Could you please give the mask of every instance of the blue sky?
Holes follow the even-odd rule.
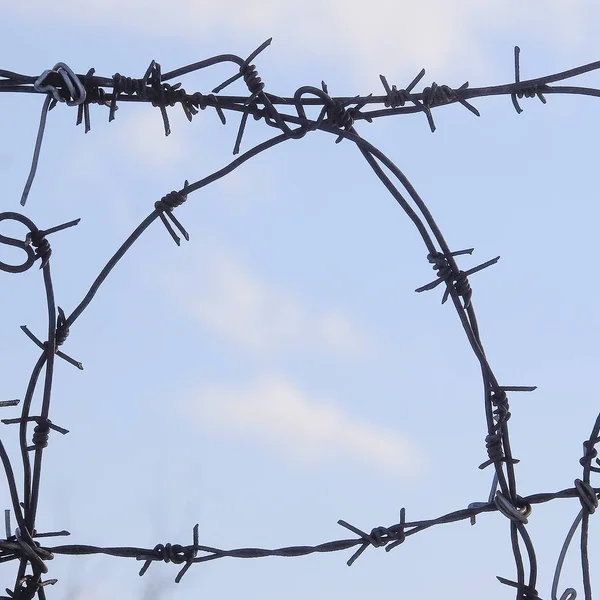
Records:
[[[199,523],[201,544],[224,548],[312,545],[346,536],[338,518],[365,529],[396,523],[402,506],[409,521],[435,517],[487,498],[492,472],[476,468],[486,459],[483,394],[477,364],[450,303],[440,306],[441,292],[413,293],[434,277],[417,231],[351,144],[317,132],[257,156],[224,179],[193,194],[176,213],[191,235],[178,249],[157,220],[121,262],[71,332],[63,350],[85,364],[82,372],[59,360],[50,419],[71,431],[67,436],[52,435],[44,457],[38,530],[69,529],[72,543],[153,547],[158,543],[191,543],[193,524]],[[356,125],[360,134],[387,154],[406,174],[423,197],[453,249],[476,248],[459,263],[466,269],[501,254],[498,264],[470,278],[487,357],[504,385],[538,385],[534,394],[511,394],[511,434],[521,495],[567,488],[582,474],[578,460],[599,408],[595,382],[599,329],[595,267],[598,101],[590,98],[549,96],[547,104],[525,99],[517,116],[508,97],[475,100],[481,119],[457,105],[435,109],[437,131],[431,135],[424,115],[397,116]],[[274,43],[254,61],[268,91],[281,96],[325,79],[332,95],[381,94],[380,72],[401,89],[425,66],[423,83],[491,85],[513,81],[513,46],[521,45],[521,79],[545,75],[597,60],[598,8],[590,1],[475,2],[370,2],[368,7],[331,0],[303,3],[231,0],[226,8],[202,2],[0,2],[1,68],[35,76],[62,60],[76,72],[141,77],[153,58],[167,71],[223,52],[245,56],[271,35]],[[122,103],[112,124],[104,107],[91,106],[92,131],[74,126],[76,111],[62,104],[50,113],[37,176],[24,212],[42,229],[81,217],[80,226],[52,236],[52,271],[58,303],[69,315],[109,257],[165,193],[229,163],[239,120],[233,114],[224,128],[213,111],[203,111],[189,124],[179,108],[170,109],[172,135],[165,139],[158,109]],[[176,565],[155,563],[141,579],[137,561],[105,557],[57,558],[48,565],[59,583],[48,591],[48,598],[215,598],[362,599],[381,592],[397,598],[472,597],[476,591],[493,600],[514,597],[494,576],[515,578],[507,519],[490,513],[472,527],[466,522],[438,527],[414,536],[390,553],[370,548],[351,569],[345,563],[352,551],[292,559],[222,560],[196,565],[175,585]],[[24,323],[41,337],[46,317],[41,274],[34,269],[20,275],[1,273],[2,399],[21,398],[39,350],[18,329]],[[3,210],[17,211],[30,163],[42,101],[40,96],[1,94]],[[560,545],[580,506],[573,499],[535,507],[528,527],[538,551],[540,597],[547,598]],[[235,72],[230,65],[180,78],[186,89],[207,92]],[[561,589],[572,585],[582,594],[575,544],[568,556]],[[273,134],[263,123],[249,120],[241,151]],[[18,467],[17,429],[7,425],[2,439]],[[13,584],[15,564],[0,564],[2,588]],[[590,551],[592,565],[600,550],[592,517]],[[597,87],[599,74],[591,74],[572,83]],[[3,409],[3,418],[17,416],[19,409]]]

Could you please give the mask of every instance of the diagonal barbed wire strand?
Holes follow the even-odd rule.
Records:
[[[167,108],[180,104],[189,121],[200,111],[213,107],[224,125],[227,111],[242,113],[233,153],[239,154],[249,116],[279,130],[279,134],[244,152],[220,170],[161,197],[151,212],[116,251],[69,316],[56,304],[50,269],[51,248],[46,236],[76,225],[78,220],[42,230],[26,217],[14,212],[0,213],[0,221],[15,220],[29,229],[24,241],[0,234],[0,242],[23,250],[27,259],[19,265],[0,262],[0,270],[13,273],[24,272],[40,259],[46,298],[48,325],[44,343],[24,326],[23,330],[43,351],[32,372],[18,419],[2,419],[5,424],[18,424],[23,472],[22,497],[7,452],[0,440],[0,454],[18,527],[12,534],[9,510],[5,516],[6,538],[0,541],[0,562],[19,560],[16,582],[8,598],[45,598],[44,588],[57,580],[41,578],[48,570],[46,562],[58,554],[108,554],[145,561],[139,575],[143,575],[153,561],[164,561],[183,565],[175,581],[179,581],[192,564],[225,557],[252,558],[271,556],[298,556],[319,552],[332,552],[358,547],[347,563],[351,565],[370,546],[393,549],[409,536],[436,525],[468,519],[473,523],[482,512],[499,512],[508,518],[517,581],[498,577],[500,582],[516,589],[518,599],[536,600],[537,566],[534,546],[526,527],[532,505],[562,498],[580,498],[581,508],[567,534],[557,562],[551,594],[555,599],[564,560],[577,527],[581,526],[581,557],[584,598],[592,599],[588,553],[589,517],[598,505],[599,488],[591,487],[590,474],[600,469],[592,466],[600,433],[600,414],[584,447],[582,479],[576,479],[573,487],[554,493],[519,496],[508,426],[511,417],[507,392],[533,391],[535,386],[501,385],[486,358],[473,303],[469,276],[498,262],[499,256],[466,270],[459,269],[458,257],[473,253],[473,249],[452,251],[427,206],[405,175],[387,156],[358,134],[354,123],[387,116],[424,112],[431,131],[435,131],[432,109],[457,102],[477,116],[481,114],[468,100],[493,95],[510,95],[515,111],[522,112],[518,99],[536,97],[545,104],[548,93],[600,96],[599,89],[549,84],[600,69],[600,61],[544,77],[522,81],[520,77],[520,49],[515,47],[515,83],[471,89],[467,81],[456,89],[434,83],[417,93],[413,90],[426,73],[423,69],[405,89],[399,89],[380,76],[386,95],[378,96],[331,97],[327,85],[298,87],[293,97],[284,98],[268,93],[252,61],[272,43],[269,38],[245,59],[231,54],[220,55],[162,74],[160,65],[153,60],[141,80],[116,74],[111,78],[96,77],[94,69],[77,76],[65,63],[59,63],[36,78],[0,69],[0,92],[45,94],[31,170],[20,203],[25,204],[35,176],[48,112],[60,103],[78,107],[77,124],[84,123],[86,134],[90,129],[90,103],[106,106],[113,121],[120,102],[149,102],[160,110],[166,136],[171,132]],[[160,219],[178,246],[181,240],[175,229],[188,241],[189,234],[173,213],[193,193],[222,178],[258,154],[291,139],[299,139],[316,130],[334,135],[336,143],[346,141],[355,144],[366,162],[415,225],[427,249],[427,259],[437,274],[434,281],[416,289],[417,293],[445,285],[442,303],[450,298],[481,369],[487,432],[485,441],[488,458],[479,468],[495,467],[488,502],[474,502],[467,507],[431,520],[406,522],[404,507],[400,512],[400,521],[388,527],[374,527],[369,534],[342,520],[338,523],[359,536],[312,546],[291,546],[277,549],[245,548],[226,550],[200,545],[198,527],[194,528],[192,545],[158,544],[153,550],[130,547],[108,548],[81,545],[41,546],[37,538],[69,535],[67,531],[37,533],[36,522],[43,453],[51,429],[63,434],[68,431],[49,421],[55,355],[81,368],[81,364],[59,350],[76,320],[86,310],[112,270],[156,219]],[[206,94],[188,94],[180,85],[166,82],[225,61],[237,65],[238,72]],[[248,88],[249,96],[216,95],[240,78]],[[37,386],[42,384],[42,401],[39,415],[32,415],[32,399]],[[307,106],[321,107],[317,119],[309,119],[304,111]],[[577,596],[574,588],[566,588],[560,600],[572,600]],[[30,424],[35,423],[32,446],[28,441]],[[384,104],[384,109],[364,110],[375,104]],[[295,113],[280,112],[281,107],[294,107]],[[3,406],[14,406],[19,401],[4,401]],[[521,549],[527,554],[527,569]],[[34,452],[32,467],[29,452]]]

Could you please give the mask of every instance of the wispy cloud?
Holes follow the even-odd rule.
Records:
[[[120,150],[126,153],[127,157],[132,159],[139,165],[145,167],[164,167],[174,165],[184,160],[189,149],[189,144],[184,130],[179,127],[173,130],[169,136],[165,136],[162,119],[158,111],[149,107],[143,107],[148,110],[137,111],[121,120],[118,136],[120,144]]]
[[[210,431],[218,430],[220,435],[228,435],[276,450],[278,455],[310,465],[321,464],[342,459],[358,461],[373,468],[393,469],[397,472],[409,473],[419,468],[421,459],[413,446],[395,432],[358,420],[330,399],[306,393],[291,381],[279,375],[263,375],[244,385],[213,384],[204,386],[189,394],[184,406],[185,413],[197,420],[198,425]]]
[[[214,245],[209,250],[200,252],[202,257],[194,265],[194,274],[182,272],[170,272],[168,288],[176,301],[183,305],[187,312],[198,320],[200,324],[240,348],[254,354],[269,354],[290,351],[315,351],[346,358],[363,358],[373,354],[375,345],[346,314],[337,308],[306,307],[291,293],[264,279],[226,251]]]
[[[249,52],[265,38],[275,36],[283,56],[289,61],[294,57],[326,59],[351,73],[368,72],[374,79],[373,66],[395,76],[425,65],[434,69],[450,66],[465,59],[484,63],[490,37],[508,36],[514,44],[514,34],[537,40],[544,39],[555,48],[576,46],[594,41],[597,22],[595,4],[590,0],[496,0],[483,1],[479,0],[422,0],[418,3],[386,0],[375,0],[357,10],[350,9],[345,0],[305,0],[301,6],[292,2],[265,0],[231,0],[226,11],[217,4],[199,1],[173,0],[167,3],[154,0],[105,0],[101,2],[82,2],[78,0],[31,0],[19,3],[12,0],[0,0],[0,5],[5,13],[21,13],[29,18],[71,24],[115,27],[144,36],[182,38],[194,42],[203,37],[236,39]],[[223,52],[244,52],[240,49],[225,48]]]

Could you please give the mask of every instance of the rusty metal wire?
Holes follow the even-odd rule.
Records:
[[[22,274],[39,261],[44,283],[48,315],[47,333],[39,339],[26,326],[21,329],[42,350],[29,379],[19,418],[1,420],[5,424],[18,424],[23,473],[21,493],[2,439],[0,453],[8,484],[17,529],[11,529],[11,510],[5,510],[6,537],[0,541],[0,562],[19,561],[15,584],[0,598],[45,599],[45,589],[57,580],[46,578],[48,561],[59,555],[103,554],[133,558],[144,563],[138,574],[143,575],[153,562],[172,562],[181,567],[174,581],[178,582],[192,565],[225,557],[256,558],[271,556],[291,557],[355,549],[346,564],[351,565],[371,546],[392,550],[411,536],[433,526],[469,519],[474,525],[478,514],[495,511],[508,519],[516,572],[515,579],[497,578],[503,584],[515,588],[518,600],[538,600],[536,554],[526,526],[533,505],[561,498],[578,498],[581,507],[566,537],[556,567],[550,596],[557,600],[562,566],[575,532],[581,530],[580,552],[584,597],[591,600],[590,571],[587,550],[590,517],[598,506],[599,487],[592,487],[590,474],[600,472],[596,446],[600,440],[600,414],[583,446],[582,475],[567,489],[521,497],[518,493],[515,465],[519,462],[512,454],[508,425],[511,415],[507,393],[533,391],[535,386],[505,385],[498,380],[483,350],[468,277],[498,262],[499,256],[463,271],[456,260],[474,249],[452,251],[426,205],[402,171],[389,158],[357,133],[355,123],[410,113],[424,113],[431,131],[435,131],[433,108],[458,103],[478,117],[481,113],[469,102],[478,97],[509,95],[517,113],[523,112],[518,100],[537,97],[544,103],[548,94],[600,95],[600,89],[551,85],[600,68],[600,61],[544,77],[521,81],[518,46],[515,50],[515,82],[491,87],[469,88],[468,81],[456,88],[434,83],[417,93],[413,90],[426,74],[424,69],[405,88],[399,89],[380,76],[385,94],[348,97],[332,97],[323,81],[321,88],[300,86],[291,98],[269,94],[252,61],[272,42],[268,39],[245,59],[232,54],[219,55],[163,74],[160,65],[153,60],[140,80],[117,73],[109,78],[96,76],[93,68],[84,75],[76,74],[62,62],[38,76],[27,76],[0,69],[0,92],[41,94],[45,96],[31,169],[20,203],[24,205],[32,189],[48,112],[60,103],[77,107],[76,125],[84,123],[86,133],[91,129],[90,104],[97,104],[108,108],[109,122],[115,119],[120,102],[146,102],[159,109],[166,136],[171,132],[167,108],[180,105],[189,121],[202,110],[214,109],[224,125],[227,111],[242,113],[232,153],[239,154],[249,116],[276,129],[278,134],[239,155],[224,168],[164,195],[103,268],[80,303],[68,315],[56,305],[50,267],[52,252],[48,237],[78,224],[78,220],[40,230],[30,219],[17,212],[0,212],[0,221],[16,221],[28,230],[22,240],[0,234],[0,242],[24,251],[22,264],[0,263],[0,271]],[[189,234],[173,213],[192,193],[225,176],[252,157],[287,140],[299,138],[318,130],[355,144],[377,176],[415,225],[427,249],[427,258],[436,273],[436,280],[415,289],[419,293],[444,285],[442,303],[450,299],[481,368],[485,402],[487,460],[480,465],[481,470],[493,465],[494,473],[488,502],[477,502],[434,519],[407,521],[405,507],[400,510],[399,522],[365,531],[342,520],[337,522],[355,536],[310,546],[291,546],[274,549],[242,548],[227,550],[200,544],[199,525],[194,526],[192,544],[158,544],[153,548],[121,547],[105,548],[83,545],[43,546],[39,538],[70,535],[67,531],[39,533],[36,528],[42,460],[51,430],[65,435],[68,431],[49,420],[55,356],[81,369],[82,364],[58,349],[66,342],[71,327],[92,301],[105,279],[133,244],[158,217],[178,246],[181,241],[174,228],[188,241]],[[234,63],[238,72],[207,94],[187,92],[180,83],[167,82],[219,63]],[[225,96],[218,93],[240,78],[248,87],[248,96]],[[32,411],[33,394],[39,386],[43,388],[40,412]],[[578,595],[573,588],[565,589],[559,600],[573,600]],[[321,107],[317,119],[306,116],[305,106]],[[0,407],[17,406],[21,400],[0,401]]]

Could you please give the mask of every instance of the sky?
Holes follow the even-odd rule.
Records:
[[[159,543],[191,544],[193,525],[199,524],[200,544],[222,548],[310,545],[347,537],[338,518],[365,530],[396,523],[402,506],[409,521],[436,517],[487,499],[493,472],[476,468],[486,460],[483,393],[478,366],[451,303],[440,305],[442,291],[413,292],[435,278],[418,232],[351,143],[318,131],[260,154],[225,178],[193,194],[175,213],[191,236],[177,248],[158,219],[118,265],[73,329],[63,350],[84,364],[83,372],[57,361],[50,419],[71,433],[51,436],[42,474],[38,530],[70,530],[63,543],[152,547]],[[599,409],[594,373],[598,364],[598,285],[593,263],[597,219],[597,98],[551,95],[546,103],[523,99],[517,115],[508,97],[476,99],[480,119],[456,104],[434,110],[437,130],[432,134],[422,113],[357,123],[358,132],[388,155],[414,183],[453,249],[476,248],[459,263],[465,270],[500,254],[499,263],[469,278],[488,359],[503,385],[537,385],[533,394],[511,394],[511,437],[521,495],[567,489],[582,472],[578,461]],[[35,76],[63,61],[79,74],[94,66],[97,75],[141,77],[154,58],[165,72],[225,52],[245,57],[270,36],[273,44],[254,61],[268,92],[282,96],[325,80],[332,96],[383,94],[379,74],[402,89],[424,67],[428,71],[420,85],[481,86],[513,82],[513,46],[521,47],[521,79],[543,76],[597,60],[598,7],[588,0],[370,2],[368,6],[331,0],[206,3],[202,1],[0,1],[0,68]],[[2,211],[21,211],[43,229],[81,217],[79,226],[51,236],[53,280],[58,304],[71,313],[108,259],[163,195],[230,163],[238,125],[236,114],[223,127],[214,111],[202,111],[189,124],[178,106],[169,110],[172,134],[165,138],[157,108],[123,103],[111,124],[106,107],[91,106],[91,132],[75,126],[76,110],[61,104],[49,114],[37,175],[25,209],[18,204],[29,169],[43,99],[36,94],[0,95]],[[178,566],[156,562],[141,579],[137,560],[108,557],[57,557],[47,565],[59,584],[47,589],[48,598],[188,600],[192,598],[363,599],[381,592],[392,598],[512,598],[515,594],[495,577],[515,578],[507,518],[495,513],[421,532],[390,552],[370,547],[350,569],[350,551],[297,558],[225,559],[194,565],[177,585]],[[0,273],[1,399],[21,398],[39,351],[18,327],[25,324],[41,338],[46,319],[41,272],[33,268],[23,274]],[[575,499],[535,506],[528,527],[538,553],[540,598],[549,598],[553,572],[563,539],[580,507]],[[207,92],[236,72],[230,64],[181,77],[185,90]],[[567,558],[560,590],[573,586],[583,597],[576,540]],[[249,120],[241,152],[274,134],[264,122]],[[17,428],[6,425],[1,436],[20,478]],[[15,563],[0,564],[1,589],[14,584]],[[589,536],[591,565],[600,551],[593,516]],[[572,84],[598,87],[598,73],[572,80]],[[0,260],[17,259],[15,251],[1,246]],[[2,418],[17,417],[19,408],[3,408]],[[0,509],[11,506],[6,487]],[[4,222],[1,232],[19,231]]]

